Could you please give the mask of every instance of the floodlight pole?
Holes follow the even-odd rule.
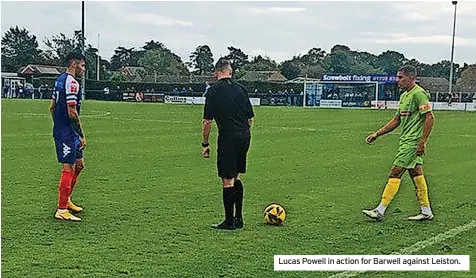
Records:
[[[85,1],[82,1],[82,20],[81,39],[81,50],[84,57],[85,55],[85,44],[84,40],[85,34],[85,15],[84,17],[85,11]],[[84,71],[82,77],[82,95],[83,99],[86,99],[85,87],[86,71]]]
[[[99,49],[100,39],[100,34],[98,34],[98,44],[97,59],[97,81],[99,81],[100,63]]]
[[[452,41],[451,56],[451,64],[449,82],[449,92],[451,95],[452,91],[453,75],[453,67],[454,49],[455,34],[456,20],[457,2],[458,1],[452,1],[452,3],[454,6],[454,10],[453,29]]]

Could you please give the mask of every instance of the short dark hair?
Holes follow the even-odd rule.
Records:
[[[70,65],[72,60],[86,60],[85,55],[82,54],[81,51],[78,51],[76,50],[69,53],[66,58],[66,63],[68,67]]]
[[[222,58],[220,59],[219,59],[215,65],[215,72],[221,71],[227,68],[227,67],[231,67],[231,62],[229,60]]]
[[[411,65],[406,65],[402,67],[397,71],[405,72],[404,73],[409,76],[415,76],[416,78],[417,74],[417,71],[415,67]]]

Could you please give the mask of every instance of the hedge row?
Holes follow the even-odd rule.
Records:
[[[191,88],[196,92],[203,92],[205,88],[205,83],[140,83],[132,82],[106,81],[86,80],[86,90],[102,90],[107,87],[111,89],[117,89],[118,87],[122,90],[125,90],[129,88],[135,88],[136,91],[144,91],[153,89],[157,92],[168,92],[176,88],[180,91],[184,88],[188,89]],[[267,92],[271,90],[273,92],[289,90],[290,92],[291,88],[295,92],[301,92],[303,89],[303,84],[287,83],[261,82],[263,81],[249,82],[244,81],[240,83],[246,87],[249,92],[254,92],[256,88],[258,92]],[[54,87],[55,78],[46,78],[42,77],[37,80],[38,84],[32,84],[36,87],[40,84],[46,84],[50,87]]]

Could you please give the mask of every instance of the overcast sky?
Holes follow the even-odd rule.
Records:
[[[320,47],[329,52],[334,44],[344,44],[354,50],[367,51],[377,55],[389,49],[401,52],[408,58],[415,58],[427,64],[450,59],[454,7],[450,1],[432,2],[272,2],[96,2],[86,1],[86,40],[97,48],[97,38],[100,33],[100,55],[109,59],[117,46],[140,47],[152,39],[163,43],[185,61],[189,61],[189,55],[198,45],[209,44],[216,59],[228,53],[227,46],[239,47],[249,56],[266,55],[279,62],[289,59],[294,55],[307,52],[311,47]],[[1,2],[1,26],[2,36],[9,27],[17,25],[26,28],[38,37],[41,47],[43,38],[62,33],[72,36],[74,30],[81,29],[81,2]],[[455,62],[476,64],[476,1],[458,1],[455,49]]]

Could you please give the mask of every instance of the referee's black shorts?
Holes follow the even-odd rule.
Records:
[[[219,135],[218,140],[218,156],[217,160],[218,176],[222,178],[226,178],[229,179],[234,178],[240,173],[246,173],[246,167],[247,153],[249,149],[250,145],[251,138],[249,130],[244,132],[239,132],[231,134]]]

